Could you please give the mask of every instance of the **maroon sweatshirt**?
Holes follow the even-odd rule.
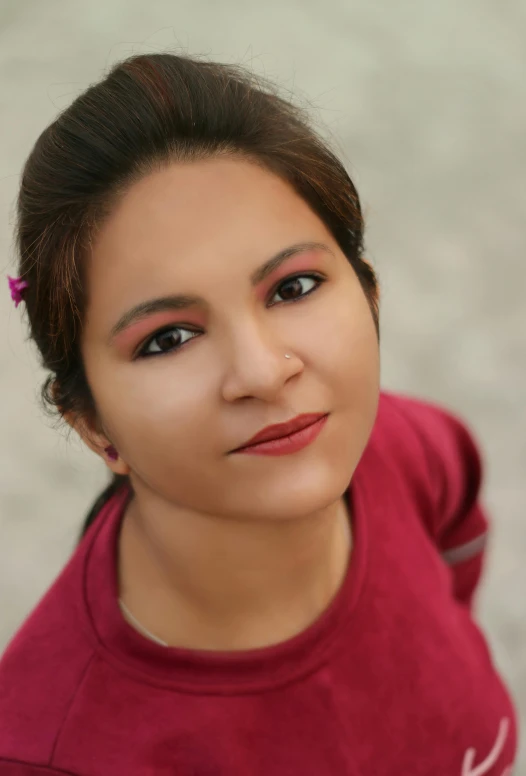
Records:
[[[517,743],[516,723],[512,702],[494,666],[486,642],[471,614],[472,597],[480,575],[488,522],[480,499],[482,462],[472,435],[456,416],[433,404],[383,391],[373,431],[349,487],[354,543],[345,581],[324,613],[301,634],[277,646],[238,653],[218,653],[165,647],[143,637],[124,620],[118,605],[116,546],[126,492],[120,492],[103,508],[62,572],[10,642],[0,662],[0,776],[50,776],[57,773],[78,776],[474,776],[511,776]]]

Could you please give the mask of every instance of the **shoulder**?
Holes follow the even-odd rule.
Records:
[[[398,475],[408,482],[421,502],[428,521],[438,520],[452,514],[464,501],[475,498],[481,485],[483,470],[483,459],[478,442],[469,424],[456,413],[435,402],[399,393],[382,390],[376,422],[371,440],[380,455],[387,457],[396,468]],[[428,525],[433,534],[440,526]]]
[[[379,440],[395,449],[402,455],[402,459],[424,457],[428,475],[434,477],[443,473],[444,467],[450,468],[462,459],[470,459],[470,463],[482,466],[482,460],[478,443],[469,424],[456,413],[435,402],[398,393],[382,391],[380,399],[376,433]]]
[[[428,477],[439,487],[443,487],[447,478],[450,488],[453,480],[458,485],[464,476],[480,481],[483,472],[484,462],[478,439],[467,421],[455,412],[435,402],[400,394],[384,393],[385,415],[397,415],[399,424],[404,426],[407,436],[397,444],[408,455],[417,456],[423,454]]]
[[[0,658],[0,776],[4,773],[29,773],[34,771],[5,770],[4,761],[27,761],[37,763],[50,763],[55,742],[73,700],[95,653],[79,612],[80,608],[81,589],[75,564],[70,562],[14,635]]]
[[[443,453],[449,452],[448,448],[455,447],[468,441],[473,442],[473,432],[467,420],[451,409],[434,401],[404,394],[386,391],[382,391],[380,403],[384,408],[384,416],[398,416],[416,434],[420,437],[425,446]]]
[[[393,457],[400,467],[408,467],[421,477],[428,478],[436,475],[438,457],[447,454],[447,441],[450,436],[451,417],[445,409],[434,403],[415,397],[383,390],[380,395],[377,417],[371,436],[371,443],[380,454]]]

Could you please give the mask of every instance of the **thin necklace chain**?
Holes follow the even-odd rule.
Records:
[[[168,647],[169,645],[165,642],[154,635],[145,628],[132,614],[121,599],[119,599],[119,605],[123,613],[126,617],[135,627],[139,631],[148,638],[153,641],[163,646]]]

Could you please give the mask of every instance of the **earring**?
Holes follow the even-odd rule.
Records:
[[[109,445],[104,450],[110,460],[114,461],[118,460],[119,456],[117,451],[113,445]]]
[[[291,357],[291,355],[287,354],[285,354],[285,358],[290,359]]]

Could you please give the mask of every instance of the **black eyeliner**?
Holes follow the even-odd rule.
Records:
[[[132,361],[172,354],[179,351],[194,338],[194,337],[171,350],[155,352],[149,354],[144,352],[151,342],[157,337],[166,332],[176,329],[181,329],[199,334],[197,331],[183,324],[172,325],[168,324],[155,332],[139,347],[133,357]],[[319,273],[313,272],[297,272],[280,280],[275,286],[269,295],[271,299],[277,292],[282,285],[299,278],[306,278],[315,280],[318,283],[311,289],[295,299],[285,300],[269,306],[272,307],[278,304],[288,304],[300,302],[309,296],[319,288],[328,279]]]

